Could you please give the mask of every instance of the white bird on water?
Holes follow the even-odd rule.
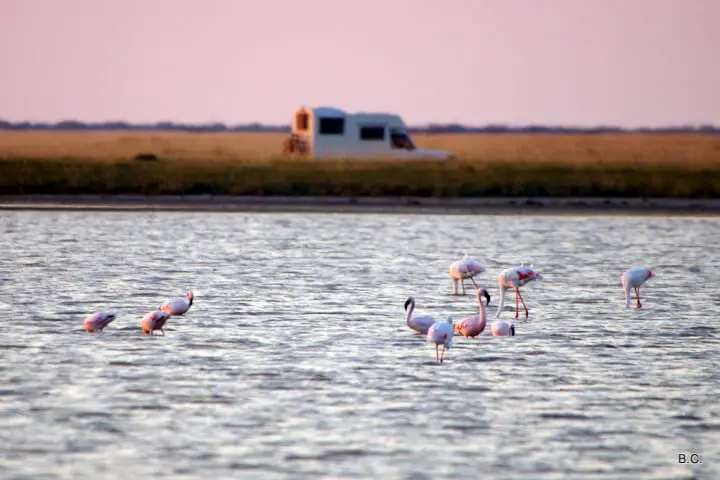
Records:
[[[454,327],[452,318],[449,316],[445,322],[436,322],[429,328],[426,339],[428,343],[434,343],[436,350],[436,359],[439,363],[443,363],[445,351],[451,348],[454,332]],[[442,344],[442,352],[438,352],[439,348]]]
[[[655,276],[654,272],[650,269],[643,267],[635,267],[623,273],[621,277],[621,281],[625,296],[625,307],[630,309],[631,295],[631,290],[634,290],[636,297],[636,308],[640,308],[642,307],[640,299],[639,289],[646,281]]]
[[[538,272],[534,270],[532,266],[522,265],[510,268],[501,272],[498,277],[498,284],[500,292],[500,299],[498,309],[495,318],[499,318],[504,306],[505,290],[512,288],[515,292],[515,318],[518,318],[518,309],[519,311],[518,300],[522,302],[525,312],[526,319],[529,313],[526,305],[520,293],[519,288],[530,282],[543,279],[542,275]]]
[[[448,273],[452,281],[453,295],[458,295],[458,283],[461,283],[462,287],[462,295],[465,295],[465,287],[464,282],[467,278],[472,280],[475,275],[482,274],[486,270],[484,266],[472,259],[466,254],[463,259],[454,262],[450,265]]]
[[[180,298],[169,300],[162,304],[159,308],[159,310],[173,316],[182,315],[186,313],[190,308],[193,304],[194,296],[192,291],[188,291],[186,294],[186,298]]]
[[[438,321],[429,315],[425,314],[414,313],[415,307],[415,300],[413,296],[409,296],[404,305],[405,311],[405,321],[407,326],[418,333],[426,334],[431,326]]]

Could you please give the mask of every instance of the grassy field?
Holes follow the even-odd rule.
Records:
[[[451,161],[290,160],[281,157],[283,134],[246,133],[114,132],[20,132],[0,131],[0,194],[60,194],[77,193],[100,194],[133,193],[143,194],[290,195],[359,195],[458,196],[584,196],[694,198],[720,198],[720,135],[681,134],[534,135],[525,134],[414,135],[418,146],[451,150],[458,157]],[[134,160],[137,153],[153,153],[160,158],[156,161]]]

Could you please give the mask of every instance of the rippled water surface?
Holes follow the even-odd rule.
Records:
[[[646,217],[459,216],[311,214],[28,212],[0,212],[0,478],[130,479],[135,478],[626,478],[720,478],[720,273],[720,223],[717,219]],[[474,314],[474,296],[452,297],[447,267],[466,252],[488,266],[478,282],[490,289],[492,314],[498,299],[495,279],[501,269],[526,260],[544,273],[546,281],[523,288],[531,317],[517,321],[517,337],[457,338],[443,365],[435,363],[434,348],[404,325],[403,302],[412,293],[420,309],[441,318]],[[170,319],[165,337],[142,335],[137,322],[167,298],[181,297],[188,289],[195,292],[195,304],[187,315]],[[643,309],[625,309],[619,278],[624,269],[637,265],[654,266],[658,275],[642,288]],[[81,322],[88,312],[118,308],[122,315],[101,335],[84,333]],[[694,454],[695,465],[677,463],[679,454]],[[504,318],[514,316],[508,304]]]

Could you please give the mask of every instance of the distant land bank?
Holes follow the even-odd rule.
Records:
[[[556,215],[560,214],[601,215],[636,215],[640,214],[720,216],[720,199],[708,200],[699,200],[652,198],[637,199],[592,197],[588,198],[516,197],[495,198],[491,197],[475,198],[364,197],[215,196],[211,195],[169,196],[117,195],[0,195],[0,210],[126,211],[146,212],[157,211],[206,212],[349,213],[429,214],[493,214]]]
[[[487,132],[417,133],[412,137],[419,147],[452,151],[456,159],[445,161],[386,159],[351,159],[322,160],[290,158],[282,154],[283,132],[207,132],[128,130],[27,130],[0,130],[0,195],[146,195],[150,197],[209,195],[214,198],[235,197],[336,197],[344,201],[348,198],[421,198],[452,202],[466,199],[507,198],[581,198],[630,199],[658,198],[694,201],[720,199],[720,135],[701,131],[664,133],[610,132],[550,134],[519,132],[493,134]]]

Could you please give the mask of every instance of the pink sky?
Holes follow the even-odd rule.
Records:
[[[160,121],[288,124],[292,110],[300,105],[330,105],[350,110],[398,112],[411,125],[452,122],[479,125],[488,123],[645,126],[710,123],[720,125],[720,0],[220,0],[0,0],[0,119],[52,121],[60,120],[153,122]]]

